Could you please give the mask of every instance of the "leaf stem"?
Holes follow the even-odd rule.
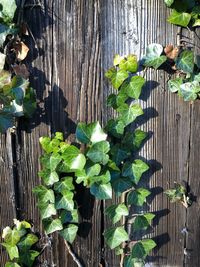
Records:
[[[65,245],[69,253],[72,257],[74,261],[77,265],[79,267],[83,267],[83,266],[80,262],[76,255],[75,254],[72,250],[70,245],[65,239],[64,241]]]

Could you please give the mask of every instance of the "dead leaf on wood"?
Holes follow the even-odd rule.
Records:
[[[16,42],[13,46],[14,49],[16,54],[17,59],[21,61],[25,59],[28,53],[29,49],[22,41],[20,42]]]
[[[12,67],[14,71],[17,76],[21,76],[22,78],[27,79],[29,78],[30,74],[25,64],[19,64],[21,65],[14,64]]]
[[[21,25],[21,30],[20,28],[21,34],[28,36],[29,34],[28,27],[27,29],[27,24],[23,22]]]
[[[168,58],[172,60],[174,60],[178,55],[179,51],[178,47],[172,47],[174,46],[170,44],[168,45],[164,48],[164,51],[167,57]]]

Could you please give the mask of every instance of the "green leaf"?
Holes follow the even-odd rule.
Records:
[[[43,222],[45,231],[47,235],[52,233],[56,231],[62,230],[63,228],[62,224],[60,219],[53,219],[55,220],[47,219],[49,220],[44,220]]]
[[[2,243],[2,247],[3,246],[5,247],[7,252],[9,255],[10,260],[13,260],[15,258],[19,258],[19,253],[18,249],[16,245],[11,245],[6,243]]]
[[[147,171],[149,168],[149,167],[146,163],[141,160],[137,159],[136,161],[135,159],[133,163],[127,162],[124,165],[122,171],[122,173],[124,177],[128,177],[132,178],[135,184],[139,184],[138,183],[143,173]]]
[[[6,262],[6,263],[5,267],[22,267],[16,263],[12,262]]]
[[[111,82],[111,83],[115,89],[118,89],[127,78],[129,77],[128,72],[122,69],[117,71],[118,70],[114,67],[110,68],[105,74],[105,75]]]
[[[125,266],[123,267],[145,267],[145,261],[142,259],[132,258],[130,255],[129,257],[125,257],[124,264]]]
[[[111,149],[110,154],[111,152],[112,157],[111,157],[113,162],[115,162],[117,166],[120,165],[123,161],[123,160],[127,159],[130,155],[130,152],[125,148],[119,144],[114,145]]]
[[[117,54],[114,56],[113,65],[115,66],[119,65],[119,63],[125,58]]]
[[[131,256],[134,258],[139,258],[137,259],[142,258],[140,259],[145,258],[146,258],[146,257],[152,249],[156,247],[156,242],[151,239],[145,239],[143,240],[142,240],[138,242],[133,246]]]
[[[70,177],[66,176],[67,177],[63,177],[60,181],[55,183],[54,186],[54,190],[58,192],[61,192],[67,190],[71,191],[74,190],[73,179],[74,178]]]
[[[8,128],[10,128],[14,126],[14,120],[12,115],[7,112],[1,111],[0,109],[0,131],[1,133],[5,133],[6,132]]]
[[[34,250],[30,250],[25,253],[20,255],[20,262],[22,265],[23,266],[32,267],[34,263],[36,258],[40,255],[40,252]]]
[[[4,21],[4,23],[11,23],[13,20],[15,12],[17,8],[16,1],[14,0],[8,0],[10,1],[5,0],[1,0],[0,5],[1,3],[0,19]]]
[[[84,186],[89,186],[91,184],[91,180],[95,180],[97,176],[100,172],[101,170],[101,166],[98,164],[91,165],[91,163],[86,163],[85,170],[80,171],[76,171],[75,175],[77,176],[76,181],[78,184],[82,182],[83,182]]]
[[[54,191],[50,189],[48,189],[44,186],[42,185],[38,185],[40,186],[37,186],[32,190],[34,194],[38,197],[40,203],[47,203],[45,202],[55,203],[55,200]]]
[[[54,171],[50,172],[50,170],[42,169],[44,170],[42,170],[38,173],[41,178],[42,178],[44,183],[48,186],[50,186],[54,184],[54,183],[59,181],[59,177],[57,173],[57,172]]]
[[[133,187],[133,183],[129,178],[123,177],[122,177],[120,172],[111,172],[111,183],[114,190],[117,196],[121,195],[121,193]]]
[[[121,217],[123,216],[127,216],[129,214],[128,209],[124,203],[116,205],[112,205],[107,208],[106,207],[105,213],[112,221],[113,224],[118,223],[116,222],[120,221]]]
[[[6,39],[7,35],[12,35],[16,33],[17,33],[17,29],[15,29],[13,25],[8,26],[0,23],[0,47],[3,47],[3,45]]]
[[[174,0],[164,0],[165,4],[169,7],[174,3]]]
[[[133,225],[133,230],[135,231],[144,229],[145,231],[150,225],[152,220],[155,216],[155,214],[149,213],[145,213],[147,214],[140,215],[136,217],[134,222]]]
[[[127,200],[128,205],[143,206],[143,205],[146,201],[146,199],[151,193],[150,191],[144,188],[139,188],[133,191],[128,193]]]
[[[134,73],[137,72],[138,68],[137,57],[136,55],[131,55],[131,54],[129,55],[125,58],[121,60],[120,60],[119,64],[119,68],[122,70],[127,71]]]
[[[94,143],[106,140],[107,136],[107,134],[105,134],[99,123],[100,122],[95,122],[88,124],[82,123],[78,123],[78,125],[76,131],[76,136],[77,140],[81,142],[82,143],[87,144],[91,142],[92,143]]]
[[[112,187],[110,183],[104,184],[93,183],[90,188],[90,190],[91,194],[95,196],[98,199],[102,199],[100,200],[107,199],[111,199],[112,197]]]
[[[41,203],[39,202],[38,206],[40,211],[41,217],[42,220],[46,218],[48,218],[52,216],[52,215],[56,215],[57,212],[56,211],[54,204],[50,203]]]
[[[20,251],[27,252],[27,250],[29,250],[33,245],[37,243],[39,239],[38,238],[35,234],[30,234],[32,233],[28,234],[18,243],[18,248],[19,246]]]
[[[19,231],[17,231],[19,230],[14,228],[13,230],[9,227],[7,227],[3,229],[3,232],[2,237],[5,243],[11,246],[15,246],[20,240],[21,236]]]
[[[75,239],[77,234],[78,228],[79,227],[73,224],[69,224],[68,226],[61,231],[60,232],[59,234],[67,241],[70,243],[74,243],[73,242]]]
[[[136,118],[144,113],[140,105],[138,104],[134,104],[130,106],[127,105],[129,104],[123,104],[116,110],[120,113],[119,117],[119,121],[120,119],[124,124],[126,126],[133,122]]]
[[[116,120],[112,119],[108,121],[106,127],[107,132],[108,132],[113,136],[117,138],[119,138],[123,135],[125,126],[126,126],[125,123],[119,120]]]
[[[135,133],[127,132],[126,133],[122,140],[122,144],[126,147],[130,149],[128,150],[136,150],[140,148],[143,142],[146,138],[147,137],[147,133],[139,129],[137,129],[133,132]]]
[[[4,88],[3,87],[11,82],[11,73],[7,72],[9,71],[2,70],[0,73],[0,89]]]
[[[64,191],[63,194],[63,196],[59,197],[56,201],[55,205],[56,209],[65,209],[69,211],[72,211],[74,208],[74,203],[73,198],[74,194],[70,191]]]
[[[148,45],[146,49],[146,54],[143,58],[144,64],[144,66],[148,67],[152,67],[156,69],[160,67],[167,59],[167,57],[165,56],[161,56],[161,55],[163,51],[163,47],[159,44],[154,43],[149,45]]]
[[[187,27],[191,19],[191,14],[184,12],[180,12],[174,9],[173,9],[170,15],[167,20],[169,22],[173,24],[175,24],[183,27]]]
[[[74,209],[71,211],[62,210],[60,217],[59,217],[62,223],[62,224],[67,223],[77,223],[79,222],[78,217],[78,210],[76,209]]]
[[[117,247],[123,242],[127,241],[128,239],[128,235],[126,231],[125,231],[123,227],[112,227],[114,228],[107,229],[104,233],[105,240],[108,245],[111,249],[113,249]]]
[[[168,87],[170,91],[174,93],[174,92],[178,92],[180,89],[180,87],[183,83],[183,79],[181,78],[176,78],[172,80],[169,80],[168,83]]]
[[[181,70],[186,73],[192,73],[194,68],[194,52],[192,51],[186,50],[184,51],[178,56],[176,60],[176,64],[177,68]]]
[[[154,69],[158,69],[167,59],[167,57],[163,55],[161,56],[160,56],[154,59],[150,59],[145,61],[144,65],[147,67],[153,67]]]
[[[110,149],[110,145],[109,142],[105,141],[101,141],[92,145],[88,151],[86,155],[92,162],[96,163],[100,163],[104,165],[108,162],[109,158],[109,155],[106,153],[108,153]]]
[[[145,79],[143,77],[139,76],[132,76],[129,85],[127,88],[127,95],[130,97],[137,99],[139,99],[142,89],[142,87],[143,87],[145,83]]]
[[[111,178],[110,173],[111,172],[107,171],[101,175],[97,176],[94,176],[89,178],[90,183],[90,187],[93,183],[103,184],[107,184],[110,180]]]
[[[59,141],[63,141],[64,139],[63,133],[61,132],[56,132],[55,134],[55,138],[59,140]]]
[[[195,82],[189,82],[185,83],[180,86],[180,95],[183,97],[184,101],[192,101],[196,99],[197,97],[197,93],[199,93],[200,91],[200,86],[198,82],[194,81]]]
[[[61,161],[62,159],[59,153],[53,153],[50,157],[50,169],[51,171],[55,171],[58,165]]]
[[[86,161],[85,157],[81,152],[80,154],[80,150],[76,147],[72,145],[70,145],[70,146],[66,148],[62,155],[63,160],[64,158],[65,163],[69,168],[71,170],[82,170],[84,168]]]

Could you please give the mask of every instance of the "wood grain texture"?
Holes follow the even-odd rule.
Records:
[[[35,230],[42,232],[42,243],[49,245],[40,258],[40,266],[75,267],[76,265],[66,251],[63,241],[56,234],[51,238],[45,238],[32,188],[40,182],[37,173],[40,167],[39,158],[41,151],[38,141],[40,136],[50,135],[56,131],[63,131],[67,139],[74,142],[74,131],[78,121],[90,122],[98,119],[104,124],[115,113],[106,107],[106,98],[112,90],[104,76],[105,70],[111,66],[114,55],[118,53],[124,55],[131,53],[137,54],[139,58],[144,54],[146,46],[150,43],[156,42],[161,44],[176,43],[176,35],[178,28],[165,22],[170,11],[165,7],[162,0],[62,0],[58,1],[50,0],[42,0],[42,7],[27,8],[24,14],[36,41],[27,39],[31,48],[28,60],[31,71],[33,87],[37,90],[38,105],[37,112],[30,121],[20,120],[16,134],[2,135],[0,139],[0,221],[1,229],[11,223],[14,217],[32,220],[35,226]],[[148,70],[146,75],[147,85],[143,91],[141,103],[145,112],[143,118],[135,124],[149,133],[150,138],[141,150],[140,156],[146,158],[150,166],[150,171],[144,176],[142,183],[152,188],[153,194],[146,209],[155,212],[154,231],[147,234],[157,241],[158,247],[149,258],[150,266],[173,267],[200,267],[199,249],[200,245],[199,218],[199,143],[198,139],[200,127],[198,120],[200,114],[199,101],[193,104],[184,102],[176,95],[168,92],[167,87],[168,74],[161,70],[157,71]],[[85,267],[97,267],[101,261],[108,267],[119,267],[119,259],[105,244],[101,233],[111,225],[108,219],[103,215],[103,211],[112,201],[102,203],[93,199],[87,191],[79,186],[77,199],[80,209],[80,226],[79,235],[73,246],[74,250],[82,260]],[[186,211],[181,205],[170,204],[162,191],[173,185],[174,181],[181,182],[185,181],[189,183],[191,190],[197,197],[197,202]],[[195,34],[185,30],[184,34],[198,50],[199,40]],[[6,255],[0,247],[0,265],[4,266],[6,259]],[[184,227],[188,227],[188,234],[181,233]],[[188,255],[184,255],[184,248],[188,251]],[[112,202],[119,201],[114,198]]]

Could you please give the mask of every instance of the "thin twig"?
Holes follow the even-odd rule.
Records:
[[[72,257],[74,261],[77,265],[79,267],[83,267],[83,265],[81,264],[79,260],[75,254],[72,250],[71,247],[65,239],[64,241],[65,245],[69,253]]]

